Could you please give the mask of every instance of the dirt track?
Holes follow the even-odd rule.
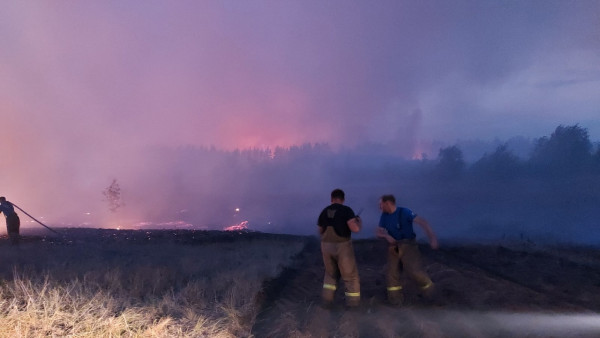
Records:
[[[384,272],[386,245],[376,240],[361,240],[354,243],[361,279],[362,304],[358,309],[346,310],[343,305],[343,287],[339,288],[335,308],[323,310],[319,301],[323,272],[319,243],[315,240],[306,247],[296,264],[266,286],[263,306],[253,330],[254,337],[519,337],[600,337],[600,250],[557,249],[537,250],[530,248],[510,248],[502,246],[472,246],[448,247],[433,251],[424,246],[420,247],[425,267],[436,284],[437,296],[432,302],[421,298],[411,281],[405,282],[405,303],[396,307],[386,304]]]

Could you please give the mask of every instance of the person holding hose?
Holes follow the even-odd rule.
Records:
[[[17,214],[14,210],[14,207],[12,203],[6,200],[6,198],[2,196],[0,199],[0,213],[3,213],[6,219],[6,223],[8,236],[10,241],[12,245],[18,245],[20,237],[19,233],[20,227],[20,220]]]

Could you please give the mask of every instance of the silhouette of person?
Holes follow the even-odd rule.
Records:
[[[6,198],[2,196],[0,199],[0,213],[3,213],[6,219],[6,223],[8,236],[12,245],[18,245],[20,237],[19,233],[20,227],[20,220],[17,214],[14,210],[14,207],[12,203],[6,200]]]

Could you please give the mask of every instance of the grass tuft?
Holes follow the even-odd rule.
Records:
[[[105,243],[101,247],[85,241],[61,246],[27,243],[16,249],[0,243],[0,254],[11,251],[11,259],[2,263],[12,266],[12,276],[0,278],[0,337],[68,336],[87,337],[233,337],[250,336],[250,329],[254,323],[259,305],[256,300],[264,280],[275,277],[304,246],[303,240],[296,238],[242,240],[186,245],[169,242],[146,245],[113,245]]]

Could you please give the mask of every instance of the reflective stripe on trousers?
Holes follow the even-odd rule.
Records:
[[[335,291],[337,289],[336,285],[328,284],[323,284],[323,289],[326,289]]]

